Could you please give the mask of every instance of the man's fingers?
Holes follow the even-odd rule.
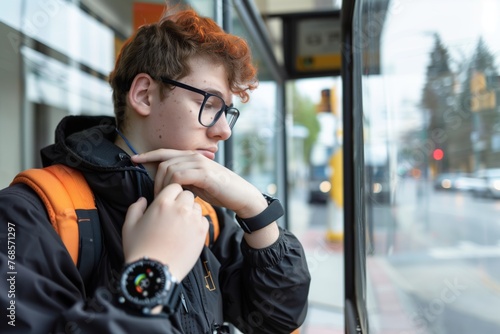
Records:
[[[194,203],[194,201],[195,195],[191,191],[183,189],[178,195],[176,199],[178,201],[182,203]]]
[[[133,162],[136,163],[162,162],[169,159],[180,156],[186,155],[186,151],[177,150],[169,149],[156,149],[158,150],[151,151],[137,155],[131,157]]]
[[[146,208],[148,204],[145,198],[141,197],[133,204],[128,208],[127,213],[127,220],[129,219],[133,222],[135,222],[139,220],[142,216],[146,210]]]
[[[143,197],[141,197],[134,203],[129,207],[126,216],[124,227],[127,225],[135,225],[135,224],[143,215],[147,207],[147,200]]]

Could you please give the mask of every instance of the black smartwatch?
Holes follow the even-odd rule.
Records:
[[[265,227],[280,218],[284,213],[283,207],[278,199],[268,195],[264,194],[263,195],[269,206],[262,212],[256,216],[249,218],[244,219],[237,216],[235,217],[238,223],[243,230],[247,233],[251,233],[264,227]]]
[[[181,286],[174,276],[171,275],[167,266],[157,261],[144,257],[144,258],[126,265],[123,270],[121,276],[118,289],[119,291],[118,302],[146,314],[150,314],[152,309],[158,305],[162,305],[164,310],[169,314],[174,313],[178,308],[180,304],[180,296]]]

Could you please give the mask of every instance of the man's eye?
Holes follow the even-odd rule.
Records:
[[[193,101],[200,107],[201,107],[203,103],[203,99],[194,99]]]

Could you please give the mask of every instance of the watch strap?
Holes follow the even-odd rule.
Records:
[[[165,300],[163,304],[163,309],[166,313],[170,315],[174,313],[179,309],[181,302],[181,300],[182,284],[180,283],[175,282],[168,292]]]
[[[247,233],[251,233],[267,226],[275,221],[279,218],[284,215],[284,210],[279,200],[275,198],[268,195],[263,194],[266,199],[268,203],[268,207],[258,215],[250,218],[241,218],[237,216],[235,217],[238,223],[243,230]]]

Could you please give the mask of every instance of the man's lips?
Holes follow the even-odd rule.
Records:
[[[216,151],[218,150],[214,149],[197,149],[196,151],[208,158],[212,160],[214,160]]]

